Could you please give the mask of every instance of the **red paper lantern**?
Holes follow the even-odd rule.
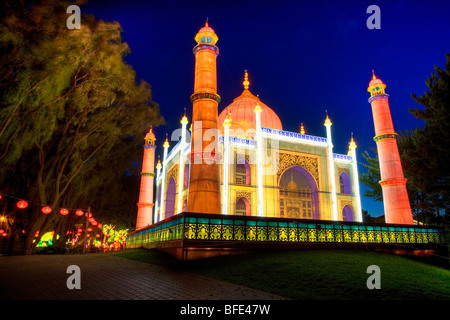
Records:
[[[82,210],[76,210],[75,213],[77,216],[83,216],[83,214],[84,214]]]
[[[95,219],[92,217],[91,217],[87,220],[90,220],[88,221],[92,223],[95,222]]]
[[[68,209],[63,208],[60,210],[60,214],[63,215],[67,215],[69,213]]]
[[[87,231],[90,232],[92,231],[92,228],[88,228]]]
[[[85,216],[91,218],[92,217],[92,213],[89,212],[88,214],[88,212],[84,215],[87,215]]]
[[[19,209],[23,209],[27,207],[28,205],[28,203],[26,201],[22,200],[17,203],[17,206]]]
[[[102,224],[98,224],[98,228],[102,228]]]
[[[87,234],[87,237],[90,237],[90,234]]]
[[[100,238],[100,234],[96,234],[97,239],[99,236]]]
[[[97,226],[98,224],[99,223],[94,220],[92,223],[93,226]]]
[[[6,237],[8,235],[6,233],[2,233],[2,236]]]
[[[42,208],[42,212],[45,214],[48,214],[53,210],[49,207],[47,206]]]
[[[4,230],[2,229],[0,229],[0,234],[4,233]]]

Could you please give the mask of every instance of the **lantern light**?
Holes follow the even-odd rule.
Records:
[[[60,214],[65,216],[66,215],[69,213],[68,209],[63,208],[60,210]]]
[[[102,228],[102,224],[98,224],[98,228]]]
[[[90,220],[88,221],[92,223],[95,222],[95,219],[92,217],[91,217],[87,220]]]
[[[89,212],[88,214],[88,212],[84,215],[87,215],[85,216],[91,218],[92,217],[92,213]]]
[[[82,210],[76,210],[75,213],[77,216],[83,216],[83,214],[84,214]]]
[[[26,201],[22,200],[17,203],[17,207],[20,209],[25,209],[28,205],[28,203]]]
[[[99,223],[94,220],[95,221],[91,222],[93,226],[97,226],[98,224]]]
[[[4,230],[2,229],[0,229],[0,234],[4,233]]]
[[[46,206],[42,208],[42,212],[45,214],[47,214],[51,213],[52,209],[50,207]]]
[[[7,235],[7,233],[2,233],[2,236],[6,237]]]
[[[96,234],[96,237],[100,237],[100,234]]]
[[[88,228],[87,231],[90,232],[92,231],[92,228]]]

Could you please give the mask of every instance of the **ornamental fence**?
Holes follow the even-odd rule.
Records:
[[[182,213],[148,227],[129,234],[127,240],[127,248],[156,248],[164,246],[164,242],[178,241],[205,241],[253,243],[277,243],[281,244],[310,243],[340,243],[363,244],[446,244],[445,230],[441,227],[419,226],[411,225],[375,224],[365,224],[353,222],[345,222],[257,217],[187,213]]]

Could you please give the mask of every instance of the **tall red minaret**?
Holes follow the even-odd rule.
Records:
[[[207,20],[205,26],[201,28],[195,37],[197,44],[193,50],[195,57],[195,73],[194,92],[191,97],[191,101],[193,105],[192,122],[192,136],[191,151],[190,182],[188,200],[188,212],[210,213],[217,214],[221,213],[219,164],[218,163],[220,156],[218,153],[218,104],[220,101],[220,97],[217,92],[216,58],[219,53],[219,49],[215,45],[218,40],[217,36],[212,28],[208,26]]]
[[[386,223],[401,224],[413,224],[413,218],[406,186],[406,180],[404,177],[397,144],[397,134],[394,129],[388,100],[390,96],[384,92],[386,85],[373,74],[372,79],[367,90],[371,95],[368,101],[371,104],[374,122],[376,136],[373,138],[377,145],[381,177],[380,185],[382,187],[385,218]]]
[[[141,176],[141,183],[140,188],[139,201],[137,204],[138,208],[136,230],[143,228],[153,223],[153,188],[154,182],[155,150],[156,148],[155,143],[156,139],[151,127],[149,131],[146,135],[145,139],[143,160]]]

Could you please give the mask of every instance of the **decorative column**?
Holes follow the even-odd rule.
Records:
[[[337,222],[338,218],[337,201],[336,190],[336,180],[334,167],[333,144],[332,142],[331,129],[332,122],[331,121],[327,114],[326,120],[324,124],[326,128],[327,136],[328,152],[327,157],[328,155],[329,172],[329,176],[331,188],[332,212],[332,219]]]
[[[189,212],[220,214],[221,210],[220,191],[220,174],[218,161],[221,159],[218,153],[218,104],[220,101],[220,97],[217,92],[216,58],[219,53],[219,49],[215,45],[218,40],[218,38],[213,29],[208,26],[208,21],[202,29],[201,28],[195,37],[197,44],[193,50],[195,57],[195,69],[194,92],[191,97],[191,101],[193,106],[192,119],[193,124],[191,150],[190,182],[188,204]]]
[[[384,92],[386,85],[373,74],[372,79],[367,90],[371,95],[368,101],[371,104],[374,122],[375,134],[374,140],[377,146],[381,177],[380,184],[382,188],[385,217],[385,223],[406,224],[413,224],[413,218],[406,186],[407,179],[404,178],[400,157],[397,144],[397,134],[394,129],[388,100],[390,96]]]
[[[257,144],[256,142],[257,150],[257,179],[258,187],[257,185],[258,195],[258,216],[262,217],[264,216],[263,207],[264,209],[263,186],[263,170],[262,166],[263,154],[263,143],[262,139],[261,120],[261,115],[262,109],[258,101],[256,105],[254,110],[256,118],[256,136]]]
[[[166,204],[165,206],[166,189],[165,191],[167,164],[167,157],[169,145],[168,138],[166,135],[166,139],[163,145],[164,150],[163,163],[162,173],[161,194],[161,208],[160,212],[161,220],[165,220],[165,210]]]
[[[228,187],[229,181],[229,144],[230,144],[229,137],[229,129],[231,125],[231,114],[226,116],[223,124],[224,130],[224,155],[223,160],[224,158],[223,165],[223,181],[222,204],[222,214],[227,215],[228,213],[228,193],[229,185]]]
[[[159,158],[156,167],[157,171],[156,180],[156,192],[155,211],[155,222],[157,222],[161,221],[160,211],[159,194],[161,189],[161,185],[160,176],[162,166]]]
[[[186,115],[185,113],[181,121],[182,127],[181,147],[180,151],[179,162],[179,167],[178,188],[178,201],[177,208],[178,213],[181,213],[183,208],[182,203],[182,194],[184,183],[184,150],[186,146],[186,128],[188,121]]]
[[[355,151],[357,146],[353,139],[353,135],[352,133],[351,141],[349,145],[349,155],[351,155],[352,159],[353,182],[355,196],[356,200],[357,208],[357,221],[359,222],[363,222],[362,219],[362,215],[361,200],[360,196],[359,179],[358,170],[357,166],[356,151]]]
[[[144,138],[145,139],[143,160],[141,176],[141,180],[139,198],[139,202],[137,203],[138,209],[137,215],[136,230],[141,229],[153,223],[153,192],[154,178],[155,148],[156,150],[155,142],[156,140],[151,128]]]

